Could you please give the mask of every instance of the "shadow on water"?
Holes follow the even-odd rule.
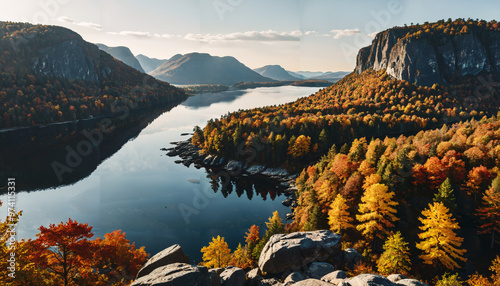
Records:
[[[117,152],[129,141],[137,137],[142,130],[163,113],[171,110],[176,105],[171,105],[162,108],[137,111],[131,112],[125,120],[112,120],[113,131],[108,133],[98,132],[103,137],[100,143],[91,145],[84,142],[90,142],[89,136],[84,136],[81,129],[67,140],[52,144],[45,144],[44,148],[34,144],[16,144],[12,142],[0,142],[0,182],[6,182],[9,177],[16,178],[17,186],[17,191],[31,191],[59,187],[73,184],[89,176],[105,160]],[[94,140],[99,140],[98,135],[94,132]],[[0,194],[6,193],[6,189],[0,189]],[[97,125],[86,130],[96,130]],[[92,146],[87,152],[86,146]],[[59,171],[60,177],[55,170]]]
[[[223,102],[228,102],[226,103],[232,102],[243,95],[248,92],[242,90],[231,90],[233,91],[228,91],[217,93],[208,93],[198,94],[190,97],[185,101],[181,104],[191,109],[197,109],[203,107],[208,107],[213,104]]]
[[[279,196],[283,194],[284,188],[280,186],[277,182],[264,177],[244,176],[236,176],[238,177],[230,176],[226,177],[220,176],[214,171],[207,169],[207,178],[209,178],[212,190],[216,193],[220,191],[222,195],[226,198],[231,194],[235,192],[238,197],[240,197],[245,194],[249,201],[255,196],[260,196],[263,201],[267,200],[268,196],[271,201],[273,201]],[[227,178],[229,178],[229,182],[227,182]]]

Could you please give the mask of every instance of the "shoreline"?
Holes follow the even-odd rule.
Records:
[[[246,177],[263,178],[277,182],[283,190],[282,192],[287,198],[281,202],[286,207],[291,207],[291,213],[286,213],[286,220],[293,219],[293,210],[297,205],[296,189],[295,180],[299,174],[290,174],[285,168],[270,168],[260,165],[252,165],[244,161],[228,160],[225,158],[218,156],[201,154],[200,149],[191,144],[190,139],[182,141],[170,142],[174,147],[159,149],[167,152],[166,155],[170,157],[178,157],[181,159],[173,161],[177,164],[182,164],[187,167],[193,165],[198,169],[203,168],[224,171],[234,177]],[[185,133],[181,135],[191,135]]]

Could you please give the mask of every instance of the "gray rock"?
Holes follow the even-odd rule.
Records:
[[[247,285],[250,286],[256,286],[261,285],[261,281],[264,279],[261,277],[261,273],[259,268],[254,268],[246,273],[246,277]]]
[[[210,155],[208,155],[203,161],[203,165],[207,166],[211,166],[210,165],[214,158],[214,156]]]
[[[48,76],[52,76],[75,80],[98,81],[99,77],[94,63],[92,57],[94,57],[94,61],[99,55],[99,49],[94,45],[88,44],[76,39],[64,41],[53,46],[41,49],[33,60],[32,68],[36,73]],[[91,57],[84,52],[84,48],[92,53]]]
[[[147,275],[157,268],[170,264],[175,263],[189,263],[187,256],[183,252],[182,248],[177,243],[165,249],[151,257],[146,263],[139,271],[136,278],[137,279],[143,276]]]
[[[337,270],[327,274],[321,278],[322,281],[330,283],[335,285],[347,278],[347,273],[341,270]]]
[[[313,262],[309,267],[306,273],[310,277],[315,279],[319,279],[328,274],[336,270],[334,266],[328,263],[324,262]]]
[[[251,175],[261,174],[266,168],[264,167],[266,166],[258,165],[254,165],[246,169],[246,172]]]
[[[352,286],[394,286],[395,284],[383,276],[374,274],[360,274],[360,275],[344,280]]]
[[[397,281],[396,285],[414,286],[428,286],[428,285],[424,283],[414,279],[404,279]]]
[[[332,286],[332,284],[316,279],[306,279],[293,284],[291,285],[298,286]]]
[[[293,272],[287,276],[284,280],[284,283],[294,283],[298,282],[302,280],[304,280],[304,278],[302,274],[298,272]]]
[[[215,269],[210,269],[208,270],[211,282],[212,282],[211,286],[220,286],[221,284],[221,280],[220,275],[224,270],[224,268],[213,268]]]
[[[343,264],[352,269],[356,263],[357,263],[362,260],[362,256],[356,249],[352,248],[348,248],[343,251]]]
[[[245,281],[245,271],[240,268],[232,266],[228,266],[220,275],[221,283],[221,285],[226,286],[237,286],[244,285]]]
[[[284,285],[284,284],[280,282],[275,278],[270,278],[268,279],[264,279],[259,282],[258,286],[280,286]]]
[[[232,160],[230,160],[226,165],[225,169],[229,171],[230,172],[241,172],[243,169],[243,163],[238,161]]]
[[[272,177],[287,177],[289,174],[287,170],[283,168],[270,168],[261,172],[262,175]]]
[[[370,46],[360,49],[357,56],[355,72],[359,74],[370,68],[377,70],[386,70],[388,74],[400,80],[406,80],[414,84],[430,86],[436,83],[440,84],[445,83],[454,75],[476,75],[481,72],[500,71],[500,33],[496,31],[489,31],[479,35],[473,32],[451,36],[446,36],[437,41],[423,37],[419,39],[415,38],[405,38],[407,31],[403,29],[390,29],[377,34]]]
[[[390,280],[390,281],[395,283],[400,280],[409,278],[401,274],[392,274],[386,277]]]
[[[202,286],[211,286],[213,285],[207,268],[199,266],[198,267],[183,263],[173,263],[157,268],[146,276],[141,277],[133,282],[130,286]]]
[[[286,270],[298,270],[305,267],[309,264],[316,261],[325,261],[339,254],[341,250],[341,236],[328,230],[319,230],[321,231],[301,232],[297,232],[289,234],[281,234],[273,235],[264,247],[261,253],[258,265],[262,272],[273,274],[284,272]]]

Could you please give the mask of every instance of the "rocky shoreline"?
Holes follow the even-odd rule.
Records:
[[[211,170],[227,172],[230,176],[248,176],[266,178],[276,181],[283,189],[282,193],[287,197],[282,203],[284,206],[294,208],[297,204],[295,180],[299,174],[290,174],[285,168],[270,168],[260,165],[255,165],[245,162],[233,160],[228,160],[222,157],[202,154],[198,148],[191,144],[190,140],[184,140],[186,141],[170,142],[175,147],[169,148],[163,148],[160,150],[168,152],[165,154],[170,157],[179,157],[180,159],[175,161],[175,163],[184,165],[188,167],[192,165],[198,169],[203,167]],[[292,219],[293,215],[290,213],[286,215],[287,219]],[[192,135],[183,133],[183,135]]]
[[[165,249],[151,258],[138,273],[136,279],[130,286],[154,286],[164,285],[193,286],[197,285],[204,286],[288,286],[292,285],[303,286],[398,286],[402,285],[411,286],[429,286],[417,280],[406,277],[400,274],[392,274],[387,277],[375,274],[361,274],[350,278],[343,269],[352,268],[354,264],[361,260],[361,255],[353,248],[341,250],[341,236],[328,230],[315,231],[273,235],[262,250],[257,267],[252,269],[243,269],[232,266],[221,268],[209,269],[204,266],[192,265],[180,246],[176,244]]]

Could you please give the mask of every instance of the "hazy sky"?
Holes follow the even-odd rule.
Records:
[[[112,46],[124,45],[130,48],[135,55],[142,53],[148,56],[167,59],[177,53],[204,52],[220,56],[232,55],[251,68],[272,64],[278,64],[289,70],[330,71],[353,70],[358,49],[369,44],[376,32],[398,25],[452,18],[467,18],[491,20],[500,17],[500,0],[451,0],[447,1],[437,0],[263,0],[75,0],[0,0],[0,20],[61,25],[76,31],[87,41]]]

